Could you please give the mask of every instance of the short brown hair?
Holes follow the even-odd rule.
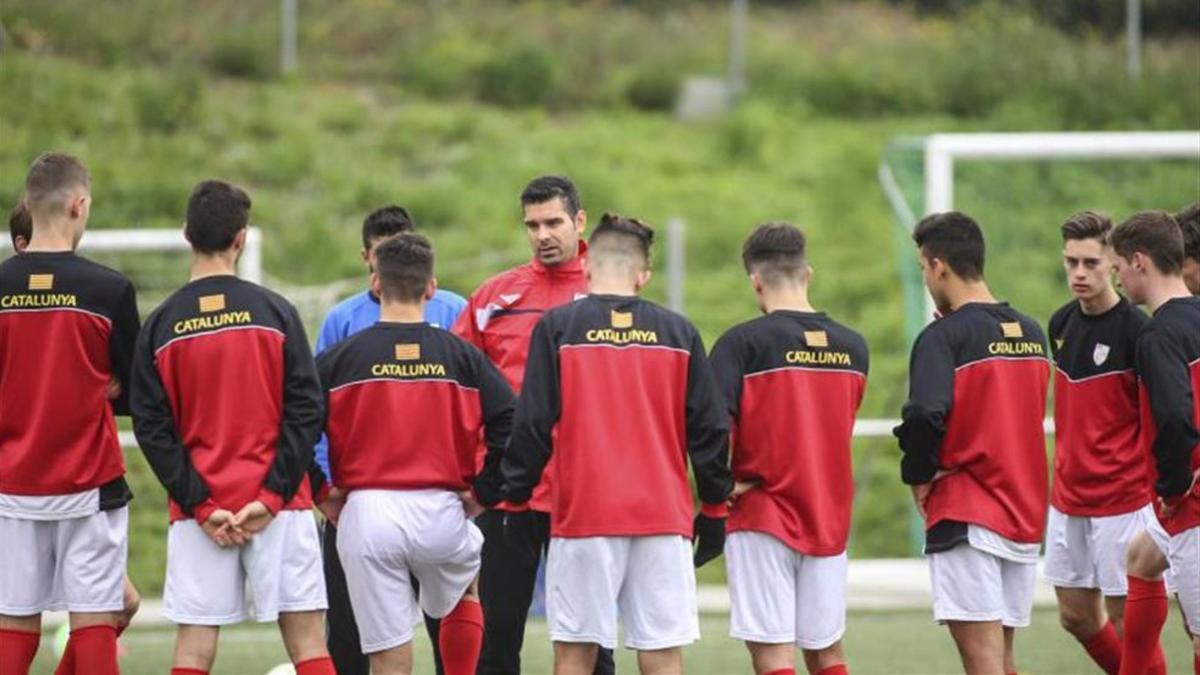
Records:
[[[64,153],[47,152],[35,159],[28,171],[25,183],[25,203],[31,215],[36,213],[41,216],[51,215],[64,210],[73,190],[80,189],[90,192],[90,175],[85,165],[75,157]]]
[[[1185,256],[1200,262],[1200,202],[1195,202],[1175,215],[1176,220],[1181,229],[1184,240]]]
[[[223,252],[230,248],[239,232],[249,224],[250,197],[241,188],[222,180],[206,180],[197,184],[188,200],[185,228],[185,236],[196,252],[207,254]]]
[[[806,237],[801,230],[787,222],[769,222],[758,226],[748,237],[743,244],[742,257],[745,271],[758,274],[765,284],[774,286],[785,280],[797,281],[805,266],[806,250]]]
[[[599,223],[588,240],[589,246],[589,257],[594,259],[609,252],[638,255],[648,267],[650,259],[650,252],[654,237],[654,230],[640,219],[624,217],[611,212],[607,212],[602,215]]]
[[[421,299],[433,274],[434,264],[434,251],[429,241],[423,236],[414,232],[403,232],[381,242],[375,249],[375,271],[379,278],[383,297],[388,300],[412,303]]]
[[[912,237],[915,243],[927,259],[941,259],[959,277],[968,281],[977,281],[983,278],[986,248],[981,228],[970,216],[958,211],[930,214],[922,219],[915,228]]]
[[[1130,259],[1135,252],[1141,252],[1148,256],[1159,271],[1167,275],[1177,275],[1181,273],[1184,254],[1183,236],[1180,226],[1170,214],[1161,210],[1148,210],[1136,213],[1114,229],[1110,236],[1112,246],[1116,253],[1126,260]]]
[[[1111,219],[1105,215],[1094,211],[1086,210],[1071,215],[1061,226],[1062,241],[1096,239],[1102,244],[1107,244],[1109,234],[1113,227]]]
[[[32,219],[28,209],[24,201],[20,201],[10,210],[8,218],[8,225],[14,249],[16,248],[18,236],[22,238],[28,243],[32,237]]]

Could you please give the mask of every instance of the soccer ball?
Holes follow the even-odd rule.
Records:
[[[274,666],[265,675],[296,675],[296,671],[292,663],[285,663]]]

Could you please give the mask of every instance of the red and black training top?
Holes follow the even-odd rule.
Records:
[[[0,493],[33,496],[65,495],[100,488],[100,509],[120,508],[132,497],[123,477],[125,470],[114,414],[128,415],[129,370],[139,325],[134,285],[120,273],[69,252],[26,252],[0,263]],[[122,393],[110,402],[108,395],[110,383],[115,380]]]
[[[550,311],[535,326],[511,439],[501,464],[505,497],[516,504],[527,501],[553,451],[556,473],[552,492],[551,531],[555,537],[692,535],[693,501],[687,475],[687,462],[690,457],[701,502],[721,506],[734,486],[728,464],[728,423],[719,392],[699,334],[687,319],[635,296],[591,295]]]
[[[476,476],[476,450],[482,433],[492,461],[497,463],[510,433],[515,397],[501,372],[477,349],[456,336],[424,323],[379,323],[337,344],[318,358],[318,368],[329,412],[325,430],[329,440],[332,483],[342,489],[413,489],[436,488],[459,491],[471,488]]]
[[[1137,368],[1149,416],[1142,421],[1152,436],[1151,450],[1154,462],[1154,490],[1165,501],[1175,506],[1175,513],[1168,519],[1159,512],[1160,522],[1169,534],[1174,535],[1200,525],[1200,494],[1195,490],[1189,491],[1195,470],[1200,469],[1200,297],[1172,298],[1156,310],[1139,337],[1137,345]]]
[[[803,555],[834,556],[846,550],[850,526],[853,492],[851,445],[855,417],[865,391],[868,368],[868,348],[861,335],[829,318],[823,313],[779,310],[732,328],[717,341],[710,357],[732,419],[732,467],[735,480],[760,483],[735,501],[728,522],[728,531],[750,530],[768,533]]]
[[[1036,543],[1042,541],[1048,505],[1047,462],[1043,425],[1049,369],[1044,335],[1036,322],[1003,303],[968,303],[953,313],[928,325],[917,338],[911,353],[909,399],[902,409],[902,422],[895,430],[902,451],[901,472],[904,483],[916,485],[930,482],[939,469],[954,472],[935,482],[926,505],[926,552],[944,551],[967,540],[967,523],[983,526],[1016,543]]]
[[[309,344],[295,308],[278,294],[230,275],[200,278],[182,287],[150,315],[139,337],[132,376],[131,403],[136,437],[151,466],[171,497],[171,521],[192,517],[203,522],[216,507],[237,512],[250,501],[260,500],[274,513],[282,509],[309,509],[312,504],[309,481],[305,480],[324,418],[321,390]]]
[[[1055,312],[1048,325],[1052,353],[1056,368],[1054,379],[1055,456],[1051,502],[1058,511],[1075,516],[1102,517],[1135,511],[1151,501],[1149,466],[1140,429],[1139,388],[1135,371],[1135,343],[1148,318],[1123,296],[1116,305],[1100,315],[1086,315],[1074,299]]]

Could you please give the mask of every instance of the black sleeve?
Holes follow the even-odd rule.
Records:
[[[264,488],[281,496],[285,504],[294,497],[302,481],[308,474],[314,455],[314,446],[320,437],[325,420],[322,390],[313,356],[302,324],[294,309],[288,307],[284,313],[285,324],[283,410],[275,457],[264,481]]]
[[[740,409],[740,402],[745,371],[737,345],[738,339],[732,334],[728,333],[719,339],[714,346],[709,357],[711,366],[723,399],[724,406],[730,419],[736,420]]]
[[[131,282],[127,286],[120,299],[114,315],[109,343],[111,371],[121,388],[120,395],[111,403],[115,415],[130,415],[130,375],[140,324],[135,289]]]
[[[528,501],[552,453],[551,433],[561,414],[561,393],[557,350],[547,321],[544,317],[535,327],[531,339],[525,374],[512,425],[512,434],[501,461],[500,470],[504,481],[503,498],[516,503]]]
[[[733,479],[729,464],[729,415],[699,334],[694,334],[690,348],[686,401],[686,424],[689,454],[700,499],[704,504],[723,504],[733,490]]]
[[[168,397],[156,366],[151,326],[147,326],[138,336],[129,381],[129,398],[134,432],[138,443],[152,470],[173,501],[180,506],[185,515],[191,516],[193,508],[208,499],[209,491],[201,476],[195,469],[179,436]]]
[[[1188,361],[1177,342],[1166,335],[1156,332],[1143,335],[1137,346],[1137,370],[1147,391],[1156,432],[1152,448],[1158,471],[1155,489],[1161,497],[1175,497],[1187,491],[1192,482],[1191,456],[1200,440],[1200,435],[1193,421],[1193,396]]]
[[[308,472],[314,497],[325,483],[332,483],[331,468],[328,476],[317,456],[317,451],[323,447],[325,453],[325,465],[329,466],[329,445],[326,433],[330,409],[330,391],[334,385],[333,378],[333,372],[335,365],[335,352],[327,350],[315,357],[315,362],[322,399],[321,424],[318,442],[314,447],[314,458],[310,465]]]
[[[911,486],[931,482],[939,467],[938,453],[953,399],[955,365],[953,352],[943,332],[926,330],[918,339],[914,345],[910,361],[909,382],[909,397],[902,410],[901,424],[894,429],[902,452],[901,467],[902,480]]]
[[[496,367],[482,353],[470,347],[476,367],[483,416],[484,440],[487,449],[483,467],[475,481],[476,492],[480,497],[492,501],[499,496],[503,481],[500,472],[500,466],[512,429],[515,404],[515,396],[508,382]]]

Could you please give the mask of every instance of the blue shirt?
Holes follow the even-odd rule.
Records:
[[[327,315],[318,334],[315,352],[320,354],[346,338],[377,323],[380,319],[380,304],[378,299],[367,290],[346,299],[334,306]],[[439,289],[424,307],[424,318],[428,324],[444,330],[449,330],[468,303],[464,298],[452,292]],[[327,438],[323,435],[315,447],[315,458],[327,477],[331,477],[328,456]]]

